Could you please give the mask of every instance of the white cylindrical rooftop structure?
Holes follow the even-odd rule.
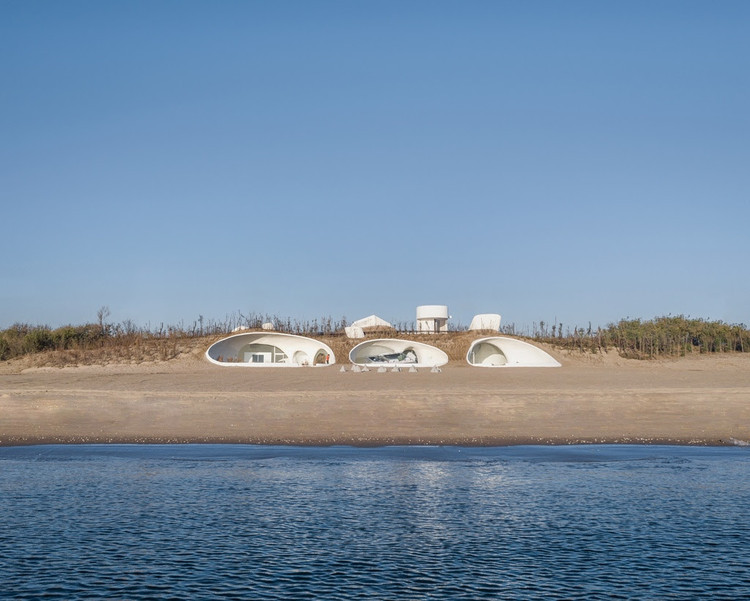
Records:
[[[416,307],[416,315],[417,319],[449,319],[448,306],[444,305],[424,305]]]
[[[417,331],[421,333],[433,333],[448,332],[448,327],[447,322],[450,317],[448,313],[448,307],[445,305],[424,305],[416,307],[416,313]]]

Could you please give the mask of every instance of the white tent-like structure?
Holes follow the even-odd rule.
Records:
[[[350,325],[355,327],[368,328],[374,327],[381,328],[393,328],[392,324],[384,320],[376,315],[371,315],[369,316],[355,321]]]
[[[345,327],[345,331],[348,338],[365,338],[365,330],[393,329],[392,324],[373,314],[367,317],[355,321],[350,325]]]
[[[399,339],[374,339],[359,344],[350,351],[349,358],[353,364],[363,366],[404,366],[427,367],[441,366],[447,363],[449,359],[446,353],[436,347],[415,341]]]
[[[472,343],[467,354],[467,361],[471,366],[488,367],[558,367],[562,365],[550,355],[538,347],[523,341],[511,338],[498,336],[479,339]]]
[[[290,367],[331,365],[335,363],[335,356],[330,347],[314,339],[295,335],[263,331],[265,332],[250,332],[233,335],[218,341],[209,347],[205,354],[207,360],[214,364],[224,366],[263,367]]]

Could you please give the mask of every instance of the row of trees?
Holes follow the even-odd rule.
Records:
[[[80,326],[66,326],[52,330],[45,326],[34,326],[27,324],[15,324],[9,328],[0,332],[0,360],[6,360],[28,354],[41,352],[55,349],[84,348],[101,345],[104,339],[104,334],[99,326],[95,324],[88,324]]]
[[[680,316],[656,317],[652,320],[624,319],[601,328],[593,329],[590,324],[587,329],[576,327],[563,333],[562,324],[554,324],[549,332],[542,321],[539,327],[530,338],[566,348],[594,352],[616,349],[622,356],[633,358],[649,358],[681,356],[690,353],[750,352],[750,330],[743,324],[729,324],[722,322]]]

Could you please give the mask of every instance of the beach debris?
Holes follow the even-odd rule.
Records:
[[[387,371],[385,367],[382,366],[377,369],[378,374],[379,373],[385,373]]]
[[[430,371],[432,372],[430,373],[440,373],[443,371],[437,366],[433,366]]]
[[[418,370],[415,366],[411,365],[408,371],[411,373],[417,373],[418,371]]]
[[[361,369],[358,365],[354,365],[351,370],[353,372],[360,372],[361,370]]]

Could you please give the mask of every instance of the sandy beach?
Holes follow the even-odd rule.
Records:
[[[326,445],[441,444],[472,445],[604,443],[739,444],[750,441],[750,355],[731,354],[656,361],[625,360],[613,355],[559,355],[563,368],[481,369],[451,363],[440,373],[340,372],[341,365],[318,368],[227,368],[215,366],[196,356],[137,365],[20,368],[9,363],[0,367],[0,445],[48,443],[234,443]]]

